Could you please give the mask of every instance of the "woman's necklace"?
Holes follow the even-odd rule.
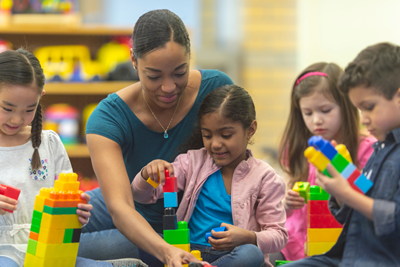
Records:
[[[152,114],[156,120],[162,128],[164,131],[164,138],[166,139],[168,138],[168,134],[167,132],[170,126],[171,122],[172,122],[178,107],[179,106],[182,95],[180,96],[174,112],[168,125],[167,128],[164,128],[163,126],[157,118],[156,116],[149,105],[146,99],[145,98],[144,90],[142,89],[143,98],[144,98],[146,104],[150,110]]]

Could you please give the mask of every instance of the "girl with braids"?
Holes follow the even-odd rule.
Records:
[[[39,62],[34,55],[22,49],[15,51],[7,51],[0,53],[0,183],[18,188],[21,192],[18,201],[4,196],[0,194],[0,266],[19,266],[23,265],[28,240],[33,207],[35,198],[42,187],[52,187],[57,176],[63,172],[72,172],[72,168],[63,144],[55,132],[42,130],[42,112],[40,102],[44,89],[45,78]],[[89,218],[92,205],[79,203],[77,213],[82,224],[86,224]],[[78,258],[75,266],[112,266],[105,262],[98,263],[89,259]],[[90,197],[83,192],[82,197],[89,201]],[[12,214],[3,209],[14,210]]]
[[[201,250],[203,259],[219,267],[272,266],[269,261],[269,253],[280,251],[286,244],[288,236],[284,226],[286,218],[282,202],[285,191],[284,183],[274,169],[266,163],[254,157],[252,153],[247,147],[257,128],[255,107],[250,95],[241,87],[234,85],[224,85],[208,94],[201,105],[197,117],[198,126],[194,131],[192,137],[188,142],[187,152],[178,156],[172,164],[160,159],[151,161],[137,174],[132,184],[134,199],[141,203],[153,203],[158,199],[163,197],[163,189],[161,185],[156,189],[145,181],[149,178],[158,182],[158,172],[163,186],[165,179],[164,170],[168,169],[171,176],[176,176],[178,181],[178,190],[184,191],[183,199],[177,211],[177,221],[188,221],[190,230],[191,250]],[[212,236],[205,240],[205,234],[213,229],[224,225],[228,230],[224,232],[212,232]],[[146,256],[141,259],[150,266],[164,266],[160,263]]]
[[[289,234],[289,242],[281,252],[272,255],[273,261],[286,259],[290,261],[304,258],[304,245],[307,233],[307,208],[302,197],[292,190],[294,183],[298,181],[309,182],[311,186],[316,184],[315,167],[307,162],[303,154],[308,145],[308,139],[313,135],[318,135],[328,140],[333,140],[346,145],[357,168],[363,168],[373,151],[372,144],[377,140],[373,137],[361,134],[359,128],[360,123],[358,110],[351,103],[349,97],[339,90],[338,83],[343,71],[337,64],[321,62],[310,65],[296,78],[291,95],[291,105],[289,117],[281,143],[279,154],[279,160],[284,173],[283,177],[286,183],[286,195],[283,201],[287,216],[286,228]]]

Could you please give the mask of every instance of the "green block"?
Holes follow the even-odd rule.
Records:
[[[42,216],[42,212],[41,212],[34,210],[33,213],[33,218],[37,218],[37,219],[41,220]]]
[[[306,204],[308,199],[309,186],[310,186],[308,182],[300,182],[298,186],[299,188],[299,192],[300,196],[304,198]]]
[[[330,195],[324,190],[321,187],[314,185],[310,187],[309,200],[328,200]]]
[[[285,264],[288,263],[293,262],[291,261],[277,260],[276,259],[275,266],[280,266]]]
[[[27,253],[34,255],[36,255],[37,241],[32,239],[30,239],[28,240]]]
[[[59,207],[55,208],[51,207],[45,205],[43,211],[45,213],[47,213],[53,215],[72,215],[76,214],[77,208],[71,207]]]
[[[349,163],[341,154],[337,153],[332,160],[331,163],[340,174],[345,168],[346,168]]]
[[[174,230],[164,230],[163,232],[165,241],[170,244],[189,244],[190,242],[190,232],[187,225],[187,222],[183,221],[179,221],[181,222],[178,222],[178,229]]]
[[[32,218],[31,224],[34,225],[38,226],[39,227],[40,227],[41,221],[41,219],[36,218]]]
[[[34,232],[38,234],[39,234],[40,226],[41,225],[36,225],[32,223],[31,226],[31,227],[30,231]]]
[[[70,243],[72,242],[73,230],[74,229],[65,229],[64,238],[63,243]]]

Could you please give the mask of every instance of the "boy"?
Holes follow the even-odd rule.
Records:
[[[387,43],[381,43],[366,48],[348,65],[340,81],[340,87],[343,93],[348,93],[352,102],[361,112],[361,123],[366,126],[367,130],[379,140],[374,145],[374,152],[363,170],[364,175],[374,183],[373,187],[364,195],[353,190],[345,179],[329,164],[328,170],[332,176],[331,179],[321,173],[317,173],[317,184],[324,188],[332,196],[328,204],[332,213],[340,223],[344,223],[342,232],[337,242],[331,250],[325,254],[303,259],[299,261],[286,264],[285,267],[300,266],[400,266],[400,152],[400,47]]]

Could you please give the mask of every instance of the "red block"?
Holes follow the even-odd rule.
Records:
[[[343,224],[342,226],[333,216],[332,227],[333,228],[343,228]]]
[[[169,175],[169,171],[167,170],[165,170],[165,185],[163,187],[163,192],[170,192],[168,193],[178,192],[177,179],[177,177],[170,177]]]
[[[7,185],[0,184],[0,194],[13,199],[18,200],[19,195],[21,191],[21,190],[18,189],[11,186],[7,186]],[[13,210],[3,209],[8,212],[13,213]]]
[[[326,200],[309,200],[307,204],[307,214],[311,214],[315,215],[319,214],[320,215],[326,214],[324,215],[331,215],[330,211],[328,207],[328,201]]]
[[[348,178],[347,180],[352,188],[358,192],[362,194],[363,194],[365,193],[361,191],[354,183],[357,178],[361,175],[361,172],[356,169]]]
[[[307,228],[333,228],[332,225],[334,219],[332,215],[307,215]]]

